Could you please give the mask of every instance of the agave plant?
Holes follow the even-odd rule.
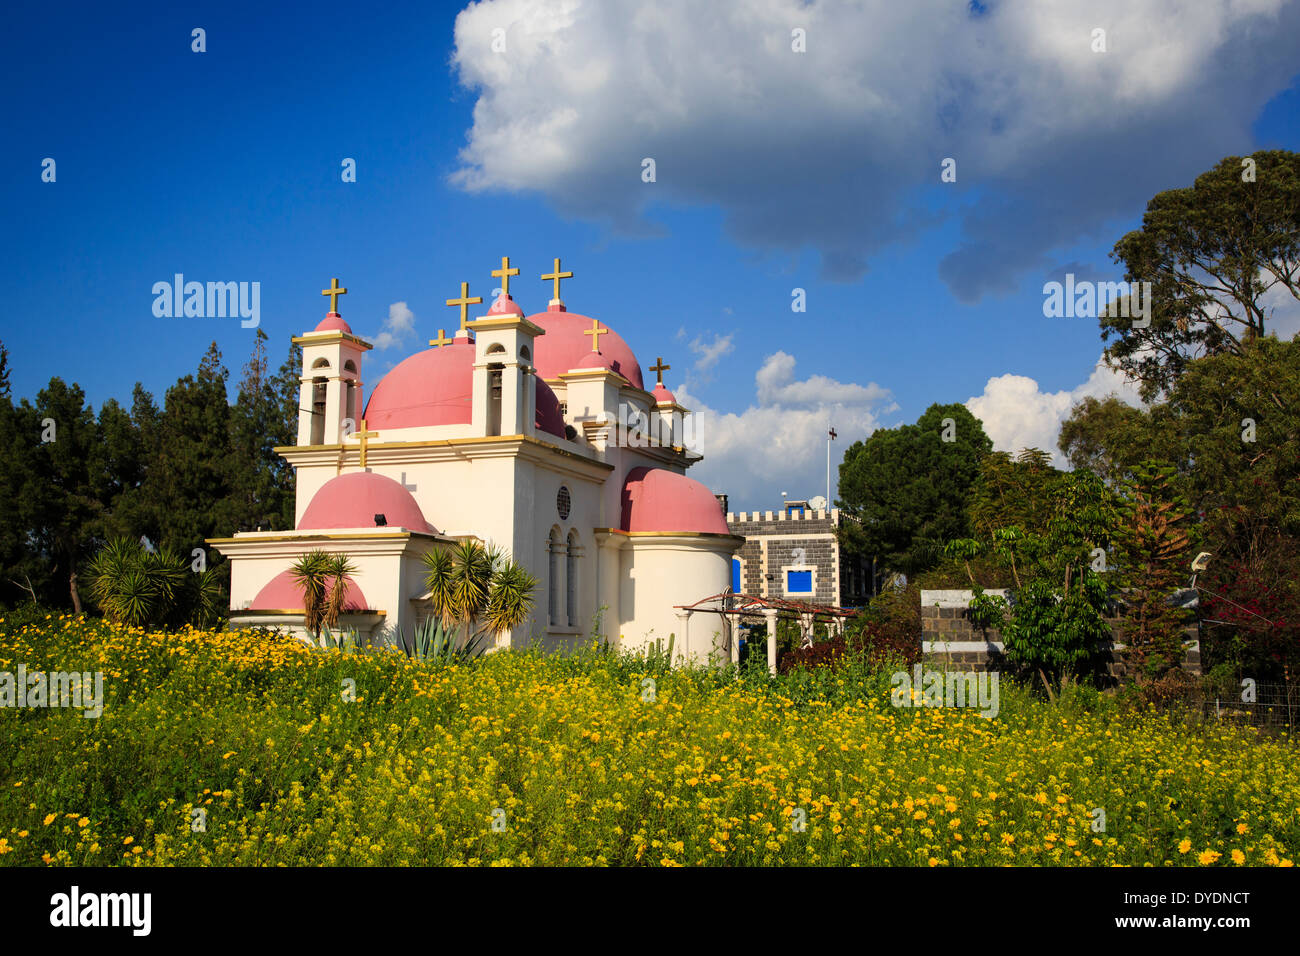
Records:
[[[409,642],[404,634],[395,642],[389,640],[390,646],[396,647],[412,659],[436,663],[446,663],[472,660],[482,655],[486,649],[486,633],[480,632],[463,644],[457,644],[455,632],[434,615],[430,615],[416,629]]]
[[[462,645],[486,643],[501,633],[519,626],[526,620],[532,609],[537,580],[509,557],[506,551],[495,545],[484,545],[472,540],[464,540],[452,549],[438,549],[425,554],[426,584],[434,614],[443,628],[463,637]]]

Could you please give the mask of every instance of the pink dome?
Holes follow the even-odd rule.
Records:
[[[677,403],[674,394],[663,385],[656,385],[652,393],[657,403]]]
[[[369,429],[385,429],[443,425],[469,425],[472,421],[472,377],[476,347],[471,341],[461,340],[452,344],[419,352],[400,363],[381,379],[372,391],[363,416]],[[564,438],[564,425],[557,397],[545,382],[537,377],[536,428]]]
[[[260,590],[250,606],[249,610],[302,610],[304,605],[302,588],[294,581],[290,570],[284,570],[277,575]],[[345,576],[345,609],[351,611],[365,610],[368,606],[364,594],[351,576]],[[333,590],[332,582],[327,586],[326,595],[330,595]]]
[[[565,430],[565,425],[558,398],[549,385],[539,377],[534,377],[537,383],[535,427],[558,437],[566,437]]]
[[[375,527],[375,514],[384,514],[388,527],[399,527],[415,531],[436,533],[436,529],[429,525],[411,494],[397,481],[374,472],[351,472],[331,478],[316,492],[298,524],[298,530],[314,530]]]
[[[592,317],[555,309],[549,310],[529,316],[528,320],[546,329],[546,334],[536,340],[536,365],[541,376],[548,379],[558,378],[560,374],[576,368],[601,367],[610,369],[621,375],[637,388],[644,388],[642,373],[638,360],[628,345],[616,332],[609,330],[599,335],[599,354],[592,352],[592,336],[583,333],[592,328]]]
[[[314,331],[340,331],[346,334],[352,334],[352,330],[348,324],[344,321],[338,313],[330,312],[316,327]]]
[[[502,292],[493,303],[486,315],[493,316],[506,315],[523,316],[523,311],[513,299],[512,297]]]
[[[728,534],[729,530],[718,500],[706,486],[686,476],[658,468],[636,467],[627,474],[622,493],[622,530],[630,532],[699,532]]]

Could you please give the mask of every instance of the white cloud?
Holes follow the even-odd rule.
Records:
[[[373,343],[376,349],[382,351],[394,346],[403,344],[414,330],[415,317],[405,301],[401,301],[390,304],[388,317],[379,333],[373,337]]]
[[[795,359],[783,351],[769,355],[755,376],[756,401],[740,413],[716,411],[689,394],[686,386],[677,391],[678,400],[694,411],[700,452],[706,457],[688,473],[720,493],[728,493],[731,510],[774,509],[780,507],[780,491],[787,490],[794,497],[806,498],[825,493],[827,427],[833,424],[840,436],[832,446],[832,481],[846,446],[867,436],[880,425],[879,417],[897,409],[889,391],[874,383],[864,386],[816,375],[795,380]]]
[[[1086,382],[1072,389],[1053,392],[1042,392],[1037,381],[1026,376],[1007,374],[990,378],[982,394],[971,398],[965,403],[970,412],[980,419],[996,450],[1015,452],[1034,446],[1049,452],[1056,467],[1069,467],[1057,446],[1060,427],[1076,403],[1086,397],[1104,398],[1112,394],[1133,406],[1142,406],[1137,389],[1120,373],[1099,361]]]
[[[694,366],[694,371],[701,374],[709,372],[725,356],[734,351],[734,333],[723,336],[714,335],[713,340],[709,342],[704,341],[703,337],[698,336],[691,341],[688,347],[697,357]]]
[[[682,0],[487,0],[471,5],[456,17],[453,66],[477,99],[454,183],[467,190],[529,191],[543,194],[563,214],[645,233],[647,207],[656,202],[712,205],[722,210],[729,234],[751,248],[791,255],[814,248],[831,278],[858,277],[874,254],[954,215],[962,219],[960,245],[940,261],[940,275],[965,302],[1014,288],[1017,275],[1051,266],[1050,252],[1102,233],[1118,216],[1130,217],[1157,191],[1181,184],[1253,141],[1251,125],[1262,105],[1289,84],[1297,69],[1300,4],[1286,0],[1011,0],[988,4],[982,12],[952,1],[736,0],[724,4]],[[940,162],[957,160],[957,184],[939,185]],[[920,191],[951,188],[951,202],[936,209]],[[1108,53],[1092,52],[1092,29],[1106,28]],[[806,53],[791,52],[793,28],[806,30]],[[491,37],[495,27],[506,29],[506,52],[493,52]],[[656,162],[656,182],[642,182],[642,160]]]

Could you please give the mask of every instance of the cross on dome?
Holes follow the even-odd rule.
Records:
[[[599,335],[608,334],[610,330],[607,328],[601,328],[599,320],[592,318],[593,325],[591,329],[584,330],[584,335],[591,335],[593,338],[592,352],[599,353]]]
[[[549,305],[562,307],[563,303],[560,297],[560,283],[562,279],[573,278],[573,271],[561,272],[561,259],[557,256],[554,260],[554,268],[552,273],[548,274],[544,274],[540,277],[545,281],[553,281],[553,297],[550,301]]]
[[[440,347],[453,343],[455,339],[449,339],[445,337],[445,330],[440,328],[438,338],[429,340],[429,345],[435,347]]]
[[[663,386],[663,372],[671,369],[671,365],[665,364],[661,355],[657,359],[657,364],[650,367],[650,371],[657,373],[657,382],[658,386]]]
[[[511,268],[509,264],[509,260],[508,256],[503,256],[501,260],[501,269],[491,271],[490,276],[501,278],[501,283],[502,293],[509,298],[509,281],[511,276],[519,275],[520,271],[518,267]]]
[[[464,331],[467,327],[468,309],[468,305],[473,304],[479,304],[483,301],[481,296],[468,297],[468,282],[461,282],[461,297],[458,299],[447,299],[445,304],[449,307],[454,307],[459,306],[460,312],[460,328]]]
[[[337,278],[332,278],[330,288],[321,291],[321,294],[331,298],[330,313],[338,314],[337,303],[338,296],[349,292],[346,288],[339,287]]]

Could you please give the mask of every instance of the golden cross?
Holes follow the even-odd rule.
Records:
[[[508,256],[503,256],[501,262],[501,268],[498,270],[494,270],[489,274],[494,277],[499,277],[502,281],[501,285],[503,294],[509,295],[508,288],[510,276],[519,275],[520,271],[517,267],[513,268],[509,267],[509,261]]]
[[[607,334],[610,330],[607,328],[600,328],[599,320],[593,318],[593,328],[584,331],[584,334],[593,336],[593,352],[599,352],[598,344],[599,336],[603,334]]]
[[[650,367],[650,371],[657,373],[657,382],[659,386],[663,386],[663,378],[662,373],[667,370],[671,370],[671,366],[663,363],[662,356],[657,357],[657,364]]]
[[[550,280],[554,282],[554,289],[553,302],[560,302],[560,279],[573,278],[573,272],[560,272],[560,265],[561,261],[558,257],[554,259],[554,271],[550,274],[545,274],[540,277],[544,280]]]
[[[438,338],[429,340],[429,345],[436,347],[440,347],[451,343],[455,340],[445,338],[445,329],[439,329],[439,334]]]
[[[337,299],[339,295],[346,294],[348,289],[339,287],[337,278],[333,278],[331,288],[323,290],[320,294],[330,296],[331,300],[330,312],[337,314]]]
[[[461,282],[461,297],[458,299],[446,299],[446,305],[450,307],[459,306],[460,310],[460,328],[465,330],[469,304],[478,304],[482,302],[482,298],[478,296],[474,297],[468,297],[468,282]]]
[[[366,466],[368,441],[369,437],[377,437],[380,432],[367,430],[366,420],[363,418],[360,422],[360,430],[353,432],[353,437],[359,438],[360,444],[360,466],[363,470]]]

